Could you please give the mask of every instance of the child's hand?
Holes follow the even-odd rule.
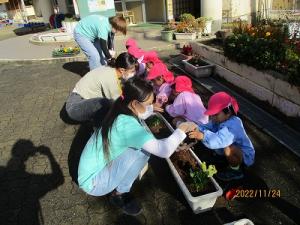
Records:
[[[162,108],[162,104],[158,103],[154,103],[153,106],[154,111],[159,112],[164,112],[164,109]]]
[[[203,133],[201,131],[195,130],[188,133],[189,137],[189,138],[193,139],[202,140],[204,137]]]
[[[195,123],[191,122],[183,122],[179,124],[178,128],[182,130],[182,131],[186,133],[188,132],[195,131],[193,130],[197,129],[197,125]]]
[[[109,52],[111,56],[111,57],[115,57],[116,53],[114,50],[109,50]]]

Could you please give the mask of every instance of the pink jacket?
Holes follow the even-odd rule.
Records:
[[[177,96],[172,105],[170,105],[166,106],[166,110],[169,114],[170,116],[175,117],[182,117],[188,121],[191,121],[196,123],[199,125],[208,123],[208,116],[204,115],[204,113],[206,110],[199,95],[196,94],[188,91],[184,91]]]

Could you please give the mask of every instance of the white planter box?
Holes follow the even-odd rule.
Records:
[[[217,198],[222,195],[223,191],[222,189],[215,180],[214,178],[210,178],[210,179],[214,186],[216,190],[215,192],[207,193],[209,194],[201,195],[196,197],[192,196],[188,189],[181,178],[172,162],[169,158],[166,158],[167,162],[176,181],[183,193],[188,203],[192,209],[195,214],[196,214],[210,210],[214,205],[215,203]],[[170,124],[165,119],[161,114],[157,113],[154,114],[156,115],[162,119],[169,129],[169,130],[173,132],[174,130]],[[191,149],[189,149],[189,150],[199,164],[202,162],[200,160]],[[144,126],[151,132],[149,128],[147,126],[143,120],[143,122]]]
[[[201,66],[197,67],[188,62],[190,60],[182,60],[182,61],[184,64],[185,70],[190,73],[197,78],[208,77],[213,74],[214,69],[214,65],[211,64],[204,60],[202,60],[203,62],[208,64],[209,65]]]
[[[206,21],[203,33],[206,34],[211,34],[212,30],[212,21]]]
[[[195,40],[196,38],[196,33],[176,33],[175,31],[174,35],[175,33],[176,40]]]

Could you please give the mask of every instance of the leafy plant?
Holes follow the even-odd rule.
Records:
[[[177,24],[176,31],[176,32],[181,33],[193,33],[194,31],[194,29],[193,24],[190,24],[186,22],[180,22]]]
[[[201,55],[195,54],[193,56],[188,62],[193,65],[197,67],[209,65],[204,61],[203,62],[203,57]]]
[[[193,170],[194,169],[190,169],[190,176],[192,180],[192,185],[194,189],[198,192],[204,190],[207,185],[209,181],[209,178],[213,176],[213,175],[217,173],[217,171],[214,165],[209,165],[207,169],[206,162],[202,162],[200,165],[200,168]]]
[[[176,29],[176,25],[174,21],[172,21],[168,23],[163,26],[163,31],[174,31]]]
[[[192,14],[186,13],[182,14],[181,14],[179,18],[180,20],[180,22],[193,23],[195,20],[195,18]]]

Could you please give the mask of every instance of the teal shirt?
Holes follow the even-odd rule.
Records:
[[[96,38],[107,40],[109,32],[111,32],[111,26],[109,22],[109,18],[99,15],[92,15],[85,17],[79,21],[75,28],[75,32],[81,34],[81,35],[86,37],[91,41],[93,42]]]
[[[110,144],[109,148],[110,156],[110,161],[108,162],[105,160],[103,151],[102,142],[102,138],[101,133],[96,137],[95,132],[91,137],[85,147],[80,158],[79,166],[78,171],[78,179],[79,187],[83,189],[84,191],[89,192],[93,189],[92,179],[111,161],[115,159],[119,156],[125,151],[129,148],[133,148],[137,150],[141,150],[142,146],[148,141],[154,139],[154,136],[143,127],[135,117],[122,114],[117,117],[114,123],[111,130],[110,137]]]

